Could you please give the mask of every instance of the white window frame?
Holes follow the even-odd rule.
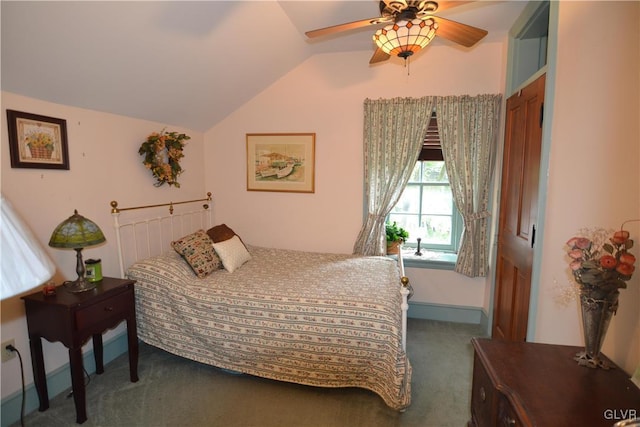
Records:
[[[440,244],[428,243],[422,240],[420,244],[420,252],[427,251],[441,252],[449,254],[457,254],[459,248],[464,226],[462,217],[456,207],[452,197],[452,212],[451,217],[452,223],[451,236],[451,240],[450,244]],[[425,187],[451,186],[449,183],[435,183],[409,182],[406,187],[419,187],[419,209],[417,213],[390,213],[387,221],[392,222],[399,217],[410,216],[416,216],[420,217],[424,215],[423,210],[422,199]],[[409,240],[403,244],[404,249],[409,248],[414,250],[417,249],[417,236],[413,236],[410,232]],[[422,160],[418,160],[416,164],[423,162]],[[412,258],[414,260],[419,260],[419,257]],[[449,259],[455,262],[455,257]],[[441,215],[445,217],[450,215]]]

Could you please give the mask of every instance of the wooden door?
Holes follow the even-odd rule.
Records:
[[[532,266],[538,203],[538,183],[541,151],[543,106],[545,85],[545,75],[543,75],[507,100],[507,109],[502,176],[496,269],[496,282],[494,302],[492,337],[510,341],[526,341]]]

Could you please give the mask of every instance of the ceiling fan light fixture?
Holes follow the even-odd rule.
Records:
[[[397,56],[405,59],[414,53],[428,45],[435,36],[438,25],[431,17],[424,20],[420,19],[401,20],[377,30],[372,38],[379,48],[389,55]]]

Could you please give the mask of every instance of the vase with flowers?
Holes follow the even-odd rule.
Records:
[[[628,232],[622,228],[614,232],[598,229],[588,231],[589,237],[579,236],[571,238],[567,243],[570,266],[573,276],[578,285],[584,331],[585,351],[578,353],[574,359],[581,365],[586,367],[609,369],[609,364],[599,355],[611,319],[618,309],[619,290],[627,287],[627,283],[631,278],[635,269],[635,256],[629,252],[634,243]]]

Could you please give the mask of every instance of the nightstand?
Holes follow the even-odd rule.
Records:
[[[69,355],[73,394],[76,411],[76,423],[82,423],[87,421],[82,346],[92,337],[97,374],[104,373],[102,333],[116,326],[124,320],[127,324],[127,330],[130,378],[131,382],[137,382],[138,345],[136,326],[134,285],[136,281],[104,277],[93,290],[81,293],[72,293],[59,286],[54,296],[44,296],[43,292],[37,292],[23,297],[25,305],[35,386],[39,397],[40,411],[48,409],[49,401],[41,338],[54,342],[59,341],[69,349]]]

